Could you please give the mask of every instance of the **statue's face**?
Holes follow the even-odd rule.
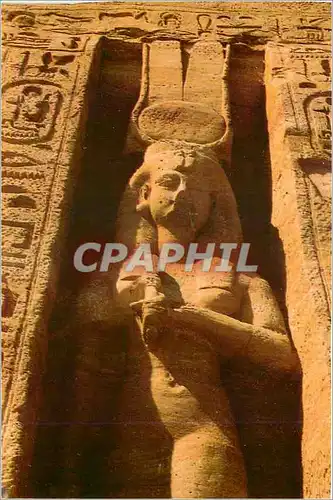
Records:
[[[169,229],[183,227],[187,229],[191,228],[196,232],[205,224],[208,219],[211,208],[211,196],[208,185],[204,177],[194,172],[185,174],[179,171],[170,169],[160,171],[152,176],[149,191],[149,203],[151,215],[157,225],[163,226]]]

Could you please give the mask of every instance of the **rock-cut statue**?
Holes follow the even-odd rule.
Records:
[[[118,467],[123,480],[119,496],[164,496],[167,481],[170,496],[180,498],[240,498],[248,496],[246,473],[234,419],[220,375],[220,364],[227,360],[245,358],[274,371],[292,371],[297,369],[297,359],[285,331],[284,322],[269,285],[257,275],[236,272],[232,261],[228,272],[203,272],[199,260],[190,272],[185,271],[183,262],[169,264],[164,272],[125,271],[126,261],[120,268],[116,285],[118,302],[129,322],[128,367],[119,410],[120,429]],[[130,180],[121,203],[118,216],[118,241],[126,244],[132,252],[140,243],[149,243],[156,258],[163,243],[178,243],[186,247],[193,241],[204,250],[207,243],[241,243],[241,228],[233,193],[225,174],[213,152],[175,141],[161,142],[148,146],[143,163]]]

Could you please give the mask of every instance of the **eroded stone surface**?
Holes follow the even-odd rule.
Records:
[[[203,144],[217,141],[223,137],[225,130],[224,120],[211,108],[204,106],[200,103],[196,103],[179,101],[169,101],[157,104],[147,107],[141,114],[139,120],[139,127],[145,134],[155,140],[164,139],[166,131],[169,138],[175,140],[181,140],[188,142]]]
[[[299,495],[295,463],[302,468],[304,497],[329,497],[330,415],[329,337],[330,321],[330,204],[331,74],[329,5],[321,3],[272,4],[193,4],[123,3],[55,6],[9,5],[3,9],[3,292],[4,484],[10,496],[100,496],[187,497],[234,496],[275,497]],[[136,299],[146,298],[141,317],[144,324],[125,328],[117,317],[112,289],[123,279],[112,275],[83,278],[72,272],[71,249],[86,240],[113,241],[116,212],[122,192],[131,177],[118,220],[118,238],[133,246],[149,240],[157,251],[161,242],[192,240],[200,229],[201,242],[241,241],[240,222],[232,190],[236,194],[243,230],[280,302],[300,361],[302,373],[302,456],[297,456],[297,396],[290,373],[296,373],[280,313],[269,285],[261,278],[226,275],[221,278],[199,274],[188,276],[175,269],[153,283],[128,279]],[[170,226],[153,200],[169,190],[167,200],[180,190],[186,196]],[[140,327],[145,339],[154,328],[163,332],[158,347],[142,342]],[[265,157],[265,112],[267,116],[271,169]],[[178,187],[163,186],[164,168]],[[81,146],[87,149],[78,183]],[[87,140],[83,135],[88,111],[90,127]],[[100,111],[88,104],[88,94],[97,101]],[[252,333],[252,339],[245,350],[241,339]],[[162,295],[167,299],[157,307],[153,300]],[[94,463],[96,480],[86,473]],[[268,240],[259,227],[275,236]],[[212,350],[211,335],[219,333]],[[220,161],[230,181],[217,166]],[[59,470],[59,463],[66,463],[66,471]],[[166,322],[166,311],[174,311]],[[223,376],[217,375],[221,361]],[[269,252],[262,248],[269,241]]]
[[[327,467],[330,455],[327,423],[330,419],[330,371],[329,367],[330,343],[327,334],[330,323],[330,264],[331,256],[330,233],[331,192],[327,185],[331,183],[330,150],[331,125],[330,64],[329,49],[316,45],[310,47],[290,46],[286,47],[270,44],[267,48],[267,105],[272,159],[273,205],[272,221],[278,229],[280,237],[284,243],[287,278],[286,302],[289,307],[289,319],[295,345],[302,360],[303,372],[303,400],[304,422],[302,447],[303,451],[304,493],[306,497],[313,495],[313,476],[317,476],[315,497],[326,497],[330,495],[327,480]],[[310,421],[317,417],[321,424],[314,428]],[[315,418],[314,399],[321,411]],[[321,445],[317,448],[313,446],[314,439]],[[295,247],[299,248],[300,254],[295,256]]]

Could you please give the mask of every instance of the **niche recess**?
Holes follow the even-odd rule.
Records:
[[[80,244],[87,241],[112,242],[117,207],[128,179],[142,161],[142,154],[123,155],[123,150],[131,112],[139,96],[141,72],[141,47],[139,43],[103,39],[98,88],[91,89],[94,101],[89,113],[83,161],[72,208],[67,253],[64,257],[58,295],[49,326],[49,353],[44,380],[44,397],[38,429],[32,476],[34,497],[115,497],[119,486],[112,474],[111,450],[117,447],[112,425],[117,403],[117,391],[121,390],[122,377],[126,376],[126,340],[120,331],[116,335],[109,335],[105,325],[88,326],[75,321],[76,305],[88,278],[73,269],[73,253]],[[233,45],[230,73],[230,93],[234,134],[231,171],[227,172],[237,199],[244,233],[244,240],[252,244],[251,261],[259,265],[260,273],[270,282],[283,308],[283,258],[274,230],[270,224],[271,185],[265,110],[264,67],[264,51],[241,43]],[[236,374],[224,366],[220,373],[228,390],[236,418],[248,472],[249,496],[258,498],[301,497],[300,458],[299,387],[291,382],[272,379],[271,375],[250,365],[242,365]],[[168,485],[160,485],[159,496],[168,496]],[[183,60],[191,46],[186,44]]]

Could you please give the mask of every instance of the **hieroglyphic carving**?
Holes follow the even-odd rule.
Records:
[[[323,42],[329,42],[331,31],[331,22],[329,17],[321,16],[314,17],[304,17],[300,18],[296,21],[284,19],[284,25],[281,30],[282,32],[281,38],[285,41],[304,42],[312,43]]]
[[[304,22],[294,35],[302,44],[268,44],[266,51],[266,99],[271,159],[272,185],[272,223],[276,229],[283,246],[283,263],[286,279],[285,292],[290,325],[295,345],[300,355],[304,370],[303,398],[305,415],[302,440],[304,496],[311,498],[329,496],[329,470],[330,466],[329,425],[331,408],[330,403],[330,368],[331,290],[331,169],[329,137],[331,133],[330,116],[330,47],[323,42],[310,44],[308,39],[325,37],[329,32],[319,27],[321,21],[319,17],[309,24]],[[325,422],[320,428],[313,427],[310,422],[318,418]],[[299,254],[295,259],[295,247]]]
[[[306,108],[311,130],[311,139],[313,148],[328,154],[329,155],[331,151],[332,131],[332,123],[331,96],[327,94],[320,94],[320,95],[311,97],[307,104]]]
[[[84,15],[78,15],[80,14],[73,15],[55,11],[51,11],[42,13],[37,16],[37,22],[41,25],[46,25],[49,27],[53,27],[62,29],[70,27],[75,27],[80,28],[80,26],[85,24],[90,23],[94,20],[94,16]]]
[[[197,15],[198,33],[199,35],[207,33],[212,33],[212,18],[210,15],[206,14],[199,14]]]
[[[24,47],[44,48],[48,48],[50,40],[47,38],[41,38],[36,35],[31,35],[21,34],[21,35],[11,32],[2,32],[2,42],[4,46],[8,45]]]
[[[314,97],[322,94],[328,97],[331,79],[331,64],[329,47],[324,45],[300,46],[285,44],[273,44],[269,43],[267,49],[269,56],[267,60],[268,64],[267,78],[274,85],[281,86],[281,93],[289,109],[286,119],[288,124],[288,129],[290,134],[302,135],[309,138],[310,135],[315,136],[314,127],[314,115],[312,112],[311,119],[307,109],[307,103]],[[316,140],[316,152],[326,155],[327,144],[323,149],[323,142]],[[314,149],[314,142],[308,140],[304,147]],[[319,119],[321,115],[316,114]],[[309,151],[309,155],[313,154]]]
[[[40,31],[38,33],[30,32],[29,33],[18,31],[7,30],[2,32],[2,42],[3,46],[9,46],[27,48],[53,49],[66,51],[71,50],[77,52],[83,51],[87,37],[69,36],[63,35],[56,37],[50,37],[49,33]]]
[[[2,302],[1,306],[2,328],[3,333],[6,334],[11,326],[13,316],[14,316],[20,296],[22,297],[23,289],[18,280],[12,278],[11,274],[15,274],[17,275],[21,273],[21,269],[19,273],[17,268],[13,268],[14,273],[7,272],[12,269],[8,268],[3,268],[2,281]]]
[[[7,25],[26,30],[30,30],[35,24],[36,16],[36,14],[32,12],[28,12],[24,10],[20,10],[16,11],[15,10],[12,12],[8,12],[6,19],[7,23],[6,22]]]
[[[7,277],[3,275],[2,284],[2,292],[3,296],[2,307],[2,318],[9,318],[13,316],[18,296],[18,294],[10,288]]]
[[[217,18],[217,24],[216,28],[217,30],[217,34],[222,34],[231,36],[236,33],[238,34],[241,30],[242,33],[249,33],[261,29],[263,24],[263,20],[247,15],[238,15],[234,16],[226,15],[219,15]]]
[[[63,117],[64,90],[71,92],[73,82],[68,86],[67,80],[70,76],[74,78],[77,71],[77,62],[74,55],[63,51],[41,52],[35,48],[25,50],[9,44],[3,90],[3,114],[2,118],[3,148],[3,210],[3,227],[4,257],[3,264],[10,278],[16,266],[26,270],[27,283],[31,279],[33,270],[32,257],[38,246],[31,247],[33,233],[35,243],[38,243],[42,229],[42,223],[49,199],[50,190],[61,130],[55,126],[57,119],[60,125]],[[20,13],[9,17],[9,22],[27,30],[35,23],[35,15]],[[29,258],[29,267],[25,268]]]
[[[51,27],[55,30],[60,29],[60,33],[65,29],[63,28],[76,26],[78,29],[78,24],[91,21],[92,17],[85,17],[67,16],[60,13],[53,12],[37,14],[32,12],[18,11],[7,12],[5,29],[2,33],[2,39],[4,44],[9,44],[15,46],[47,48],[52,44],[54,48],[72,50],[83,49],[81,37],[75,36],[69,36],[62,34],[60,38],[56,35],[50,36],[49,31]]]
[[[9,180],[7,175],[2,187],[3,228],[3,262],[4,268],[11,267],[19,267],[25,269],[27,258],[30,252],[33,235],[35,239],[39,236],[41,228],[40,223],[41,218],[46,206],[47,200],[43,194],[43,187],[48,188],[51,182],[42,182],[27,176],[20,178],[13,177]]]
[[[324,48],[316,47],[299,47],[291,49],[289,59],[290,57],[290,70],[289,74],[294,73],[298,82],[299,87],[307,88],[316,88],[321,86],[321,84],[329,83],[331,79],[330,51]]]
[[[33,78],[54,78],[55,76],[62,75],[68,77],[69,73],[67,66],[71,64],[75,59],[75,55],[71,54],[53,53],[49,51],[43,53],[42,55],[25,51],[19,72],[20,76],[23,76]]]
[[[99,14],[100,19],[112,30],[108,31],[108,36],[118,36],[120,35],[150,40],[159,36],[163,38],[178,39],[197,39],[208,35],[213,39],[228,41],[241,38],[245,35],[250,35],[255,39],[269,36],[273,36],[277,33],[276,22],[270,21],[262,17],[231,15],[232,16],[224,15],[203,13],[182,15],[182,12],[176,11],[170,11],[158,13],[146,11],[139,13],[138,12],[126,12],[112,13],[104,13]],[[105,19],[109,19],[107,25]]]
[[[40,29],[39,16],[34,12],[18,12],[10,9],[4,31],[6,58],[3,76],[3,224],[3,272],[6,279],[6,297],[4,301],[4,315],[5,345],[3,367],[3,416],[5,427],[3,450],[6,460],[3,480],[11,491],[19,491],[22,475],[28,474],[26,467],[31,461],[32,446],[24,440],[25,422],[31,422],[32,441],[37,403],[30,399],[31,389],[30,373],[37,391],[43,363],[39,362],[42,351],[41,343],[45,337],[40,325],[48,311],[44,309],[44,297],[48,292],[49,280],[55,278],[53,267],[57,256],[51,256],[51,250],[59,234],[59,215],[63,209],[60,205],[53,213],[60,200],[68,194],[61,187],[73,163],[73,159],[80,138],[76,132],[81,123],[84,104],[87,97],[86,88],[96,50],[96,38],[88,44],[88,36],[68,35],[61,33]],[[15,410],[19,405],[23,408],[25,415]],[[52,219],[51,229],[45,229]],[[44,238],[47,232],[55,236]],[[23,431],[12,433],[15,428]],[[38,314],[30,311],[38,309]],[[20,450],[13,454],[12,449]],[[35,367],[28,367],[32,362]]]
[[[34,143],[49,140],[53,132],[56,119],[59,112],[62,98],[61,94],[58,88],[47,84],[26,84],[18,83],[5,88],[3,92],[4,106],[5,112],[2,120],[3,134],[3,140],[14,143]]]
[[[8,152],[3,154],[4,160],[2,191],[2,206],[3,218],[2,222],[3,254],[2,264],[7,281],[11,283],[11,289],[18,290],[24,288],[28,288],[32,277],[33,263],[42,232],[43,225],[42,223],[49,199],[49,191],[52,180],[45,175],[45,166],[39,165],[27,156]],[[20,317],[22,320],[22,307],[17,310],[13,310],[13,314],[6,316],[6,329],[8,333],[20,324]],[[25,299],[20,291],[21,300]],[[14,342],[15,337],[11,340]]]
[[[35,167],[27,169],[28,168],[21,169],[3,168],[2,171],[2,177],[5,178],[22,179],[26,178],[31,179],[41,179],[45,178],[45,173],[39,169]]]
[[[306,43],[325,42],[329,40],[331,28],[329,18],[322,8],[308,9],[309,15],[301,18],[292,16],[280,5],[271,10],[267,9],[264,16],[261,9],[249,5],[242,13],[232,5],[224,5],[223,9],[196,7],[191,8],[174,5],[167,11],[161,6],[146,5],[140,9],[137,5],[133,6],[124,4],[121,9],[116,5],[109,5],[107,11],[103,5],[101,9],[96,8],[84,9],[79,13],[76,9],[69,9],[65,12],[51,9],[47,12],[37,9],[32,12],[28,12],[15,8],[7,14],[7,25],[12,30],[9,39],[14,43],[24,43],[23,36],[26,43],[44,43],[36,35],[35,27],[41,33],[45,34],[44,47],[49,37],[49,32],[79,35],[89,32],[89,25],[93,26],[92,31],[117,37],[141,38],[160,30],[164,30],[164,36],[173,33],[179,37],[182,32],[198,37],[209,35],[224,41],[229,41],[245,38],[247,43],[257,43],[262,40],[277,39]]]
[[[139,10],[137,11],[128,11],[102,12],[98,14],[98,20],[102,20],[106,18],[120,18],[133,17],[134,20],[144,18],[147,23],[148,21],[147,16],[147,12],[144,10]]]
[[[3,208],[15,208],[32,209],[36,209],[36,201],[32,197],[25,193],[27,192],[26,189],[20,186],[8,184],[4,184],[2,187],[2,192],[4,193],[3,200]],[[7,196],[4,195],[7,194]]]
[[[2,178],[22,179],[26,178],[35,179],[45,178],[45,165],[41,165],[39,161],[28,156],[23,154],[18,154],[14,151],[7,151],[2,154]]]
[[[12,46],[28,48],[32,48],[66,50],[83,51],[86,37],[73,36],[69,36],[65,34],[50,36],[48,20],[50,23],[50,17],[44,18],[44,16],[38,16],[34,13],[21,11],[8,12],[7,21],[2,32],[2,42],[4,46]],[[43,17],[44,21],[40,21],[39,17]],[[43,28],[44,24],[47,27]]]
[[[7,151],[9,152],[4,151],[2,154],[2,166],[17,167],[28,166],[32,166],[35,164],[35,160],[26,155],[17,153],[14,151]]]
[[[18,221],[2,220],[3,232],[3,265],[13,267],[24,268],[27,254],[31,244],[33,232],[33,226],[30,222]]]
[[[160,21],[158,22],[158,26],[165,28],[171,31],[174,31],[180,28],[181,28],[182,20],[181,14],[177,13],[169,12],[164,12],[160,14]]]
[[[281,55],[280,64],[272,68],[272,77],[286,79],[297,83],[300,88],[320,88],[322,84],[331,82],[331,60],[329,48],[324,46],[320,47],[298,46],[287,47],[280,44]]]
[[[280,45],[277,49],[279,64],[271,68],[272,81],[286,89],[282,91],[289,111],[286,116],[286,122],[290,124],[288,128],[290,135],[303,136],[302,150],[302,158],[308,158],[313,157],[314,153],[316,158],[329,159],[331,152],[331,100],[329,92],[331,77],[331,60],[329,48],[315,46],[309,47],[295,46],[287,47]]]
[[[328,47],[315,45],[303,47],[298,45],[276,44],[270,43],[267,48],[266,63],[266,85],[269,90],[271,102],[276,102],[283,124],[281,128],[289,139],[290,154],[296,166],[296,190],[299,195],[299,203],[301,214],[301,225],[307,228],[303,230],[302,235],[307,264],[312,270],[310,274],[313,278],[322,294],[322,304],[329,304],[329,273],[328,258],[330,245],[327,236],[327,222],[330,212],[329,205],[331,196],[330,187],[331,174],[329,161],[331,153],[331,135],[330,52]],[[274,106],[270,105],[270,114],[273,115]],[[320,204],[320,215],[317,209]]]

